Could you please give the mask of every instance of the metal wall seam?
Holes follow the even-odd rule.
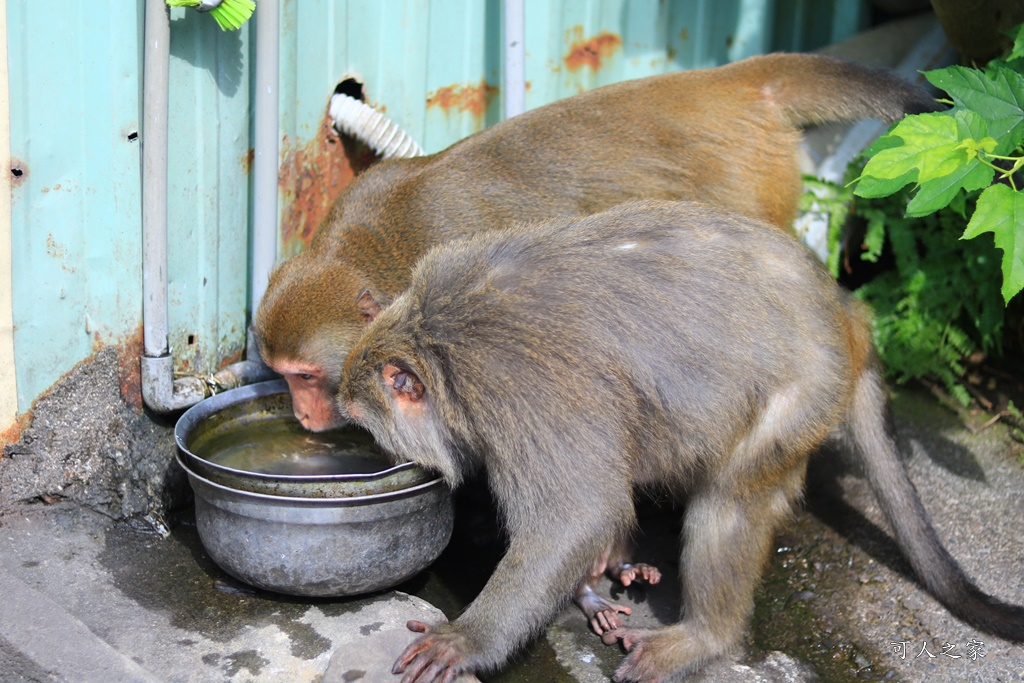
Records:
[[[13,322],[11,216],[11,171],[6,171],[0,186],[0,434],[11,429],[16,422],[18,409],[13,334]],[[10,159],[10,118],[7,47],[7,0],[0,0],[0,159]],[[12,440],[16,440],[17,434],[5,434]],[[4,437],[0,436],[0,442],[5,441]]]

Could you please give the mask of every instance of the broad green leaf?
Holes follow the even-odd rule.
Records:
[[[865,158],[869,158],[873,156],[884,149],[901,146],[903,143],[899,138],[891,134],[891,128],[897,124],[893,124],[889,131],[878,138],[861,153]]]
[[[949,205],[950,210],[954,211],[960,218],[967,219],[967,197],[965,193],[961,193],[954,196]]]
[[[965,153],[965,162],[944,176],[922,181],[918,191],[908,204],[907,215],[918,217],[930,214],[948,205],[961,189],[971,191],[985,187],[992,182],[994,171],[979,161],[977,150],[991,152],[996,142],[989,137],[986,122],[978,115],[967,110],[959,110],[954,117],[961,148]]]
[[[1024,76],[1008,68],[997,66],[991,76],[979,70],[960,66],[951,66],[943,69],[926,72],[925,76],[934,85],[946,91],[953,99],[957,106],[971,110],[984,118],[988,124],[988,133],[1000,143],[995,153],[1008,155],[1024,140]]]
[[[1001,292],[1006,303],[1024,288],[1024,192],[1016,191],[1005,185],[997,184],[988,188],[979,196],[975,211],[963,234],[962,239],[972,239],[983,233],[993,232],[995,246],[1003,251],[1002,267],[1003,279]]]
[[[980,163],[975,159],[968,164],[960,167],[950,174],[942,178],[937,178],[921,184],[917,192],[908,204],[907,209],[907,215],[917,217],[930,214],[948,205],[961,189],[970,191],[983,188],[991,184],[994,173],[992,169]]]
[[[891,134],[903,140],[903,145],[880,150],[864,167],[863,175],[883,179],[895,179],[916,168],[918,183],[947,175],[968,161],[968,156],[958,132],[958,124],[955,118],[942,114],[924,114],[907,117],[893,128]]]
[[[916,181],[917,173],[915,168],[894,179],[880,179],[862,175],[857,181],[854,191],[855,195],[868,198],[875,198],[888,196],[894,194],[908,184]]]

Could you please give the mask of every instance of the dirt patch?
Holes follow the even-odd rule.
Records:
[[[183,497],[188,486],[174,459],[173,425],[177,416],[158,416],[143,410],[131,400],[134,383],[126,374],[127,363],[122,349],[110,345],[81,363],[36,401],[31,410],[32,421],[20,431],[20,441],[5,446],[0,465],[0,515],[21,507],[70,500],[117,519],[153,512],[160,514]]]

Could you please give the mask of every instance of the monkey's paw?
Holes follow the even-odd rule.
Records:
[[[632,583],[638,581],[644,582],[650,585],[654,585],[659,583],[661,579],[661,573],[655,566],[642,563],[635,564],[622,564],[618,569],[616,578],[622,586],[627,587]]]
[[[657,662],[649,642],[650,632],[633,629],[621,629],[609,635],[615,635],[621,642],[624,649],[629,653],[615,673],[612,680],[616,683],[658,683],[668,680],[672,671],[667,671]]]
[[[410,630],[425,634],[412,642],[403,652],[393,666],[392,674],[405,674],[400,683],[453,683],[459,675],[470,670],[466,654],[469,650],[467,638],[456,633],[436,632],[433,626],[412,619],[406,625]]]
[[[631,607],[610,602],[592,593],[579,602],[580,606],[595,633],[600,636],[620,628],[622,624],[619,614],[631,615]]]
[[[618,639],[628,654],[612,678],[615,683],[662,683],[695,672],[705,661],[721,652],[710,643],[700,641],[689,625],[678,624],[666,628],[651,630],[629,629],[618,629],[603,637]],[[709,651],[701,651],[706,646]]]

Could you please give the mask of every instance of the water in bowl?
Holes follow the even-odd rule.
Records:
[[[267,474],[305,476],[380,472],[389,467],[390,463],[374,442],[372,436],[355,426],[319,433],[308,432],[291,416],[269,416],[264,419],[229,425],[192,445],[192,451],[213,463],[234,469]]]

